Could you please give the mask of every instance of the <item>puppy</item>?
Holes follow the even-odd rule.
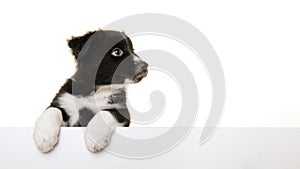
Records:
[[[137,83],[146,77],[148,64],[140,59],[134,52],[131,40],[124,33],[110,30],[99,30],[91,32],[79,37],[72,37],[68,42],[77,63],[77,69],[73,76],[66,81],[54,98],[50,105],[37,120],[35,126],[33,136],[35,143],[40,150],[45,153],[50,151],[54,148],[58,141],[61,126],[74,127],[86,127],[84,138],[86,146],[90,152],[97,152],[107,146],[116,127],[130,126],[130,116],[126,104],[126,84]]]

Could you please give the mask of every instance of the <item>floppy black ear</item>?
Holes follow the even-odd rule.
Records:
[[[88,32],[84,35],[83,36],[75,37],[72,36],[72,38],[68,40],[67,40],[68,42],[68,46],[71,48],[72,52],[73,56],[74,54],[76,61],[81,50],[86,42],[96,31],[91,31],[89,32]]]

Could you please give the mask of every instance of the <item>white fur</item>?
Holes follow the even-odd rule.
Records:
[[[135,82],[133,80],[126,78],[124,82],[126,84],[133,84]]]
[[[118,122],[111,114],[110,112],[106,111],[99,111],[93,118],[89,123],[86,129],[84,137],[85,143],[89,151],[93,152],[97,152],[106,147],[107,146],[116,127],[122,126],[123,124]]]
[[[58,141],[58,137],[60,132],[60,127],[61,127],[63,123],[62,114],[60,110],[56,108],[52,107],[51,107],[44,111],[44,112],[38,119],[35,126],[33,136],[35,143],[40,150],[45,153],[50,151],[54,148]]]
[[[100,86],[97,90],[97,91],[88,96],[85,97],[75,96],[68,93],[63,94],[58,100],[60,105],[66,112],[70,117],[69,123],[71,126],[75,124],[78,120],[79,116],[79,110],[85,107],[93,111],[94,112],[98,112],[102,109],[100,108],[109,105],[107,104],[110,94],[111,96],[113,91],[118,89],[124,87],[124,85],[106,85],[104,86]]]

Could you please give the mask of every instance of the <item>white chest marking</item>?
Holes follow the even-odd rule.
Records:
[[[63,108],[70,117],[69,122],[70,125],[73,125],[78,121],[79,117],[79,111],[83,108],[87,108],[94,112],[98,112],[102,109],[100,108],[103,107],[108,106],[109,96],[112,95],[113,91],[114,91],[123,87],[125,86],[123,85],[108,85],[104,86],[100,86],[97,90],[97,91],[88,96],[83,97],[81,96],[75,96],[71,94],[67,93],[64,93],[58,100],[60,107]]]

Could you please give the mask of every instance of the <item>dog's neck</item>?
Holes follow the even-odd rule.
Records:
[[[113,94],[113,93],[118,91],[121,90],[126,90],[126,85],[124,84],[111,84],[107,85],[102,85],[96,86],[96,93],[104,93]]]
[[[126,90],[126,86],[130,83],[120,84],[110,84],[100,85],[96,85],[94,81],[92,80],[81,78],[80,78],[77,76],[73,76],[71,79],[72,83],[70,84],[72,85],[71,87],[72,91],[71,91],[73,95],[82,96],[87,96],[100,93],[111,93],[111,94],[119,90]]]

